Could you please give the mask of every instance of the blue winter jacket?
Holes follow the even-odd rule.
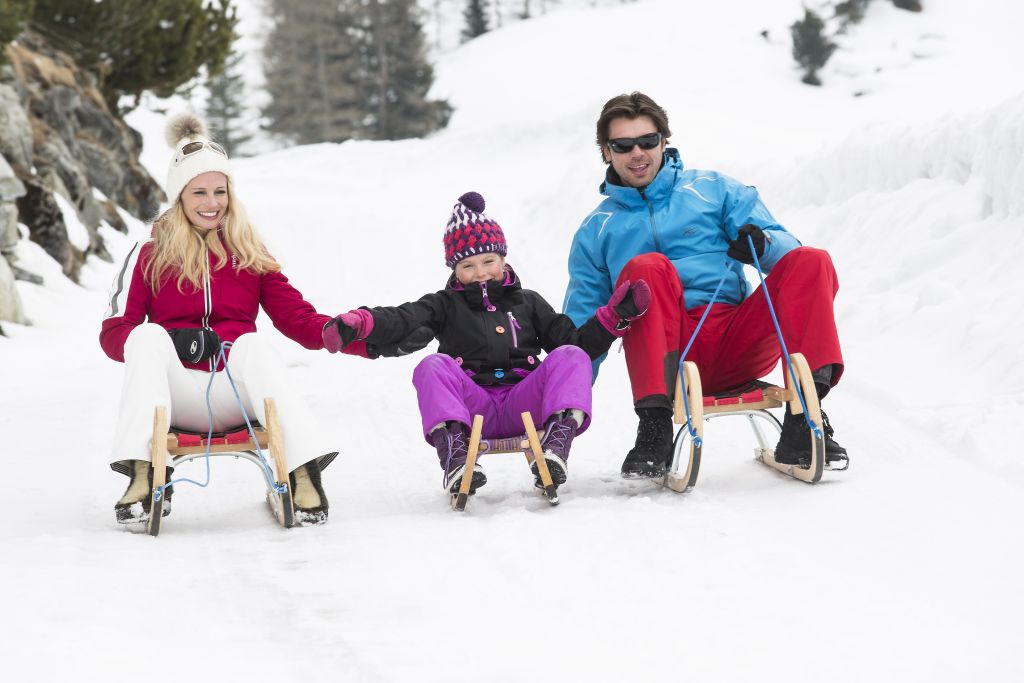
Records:
[[[664,254],[675,266],[684,289],[685,306],[688,310],[708,303],[726,267],[729,271],[716,302],[739,304],[752,289],[743,272],[743,264],[726,257],[729,241],[737,237],[739,228],[748,223],[756,225],[766,232],[765,253],[758,260],[766,273],[787,253],[801,244],[777,222],[761,201],[756,189],[717,172],[685,169],[675,148],[665,150],[663,166],[652,182],[642,190],[605,181],[599,189],[607,198],[584,219],[574,237],[569,256],[569,283],[563,306],[564,312],[578,325],[593,316],[597,308],[606,303],[622,269],[634,256],[654,252]],[[595,372],[603,357],[595,362]]]

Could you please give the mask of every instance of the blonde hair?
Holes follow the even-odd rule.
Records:
[[[177,290],[184,293],[184,283],[189,282],[195,291],[201,290],[203,282],[210,273],[209,253],[217,257],[212,270],[219,270],[228,263],[227,249],[231,250],[238,259],[237,267],[260,275],[281,270],[279,264],[270,256],[249,219],[244,207],[235,194],[229,178],[227,182],[228,205],[225,217],[220,230],[202,229],[193,226],[186,216],[180,196],[171,208],[154,222],[152,234],[153,248],[143,267],[143,277],[154,293],[158,293],[165,277],[177,275]]]

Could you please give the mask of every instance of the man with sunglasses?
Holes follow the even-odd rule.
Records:
[[[608,169],[599,190],[607,197],[584,219],[574,238],[569,257],[569,282],[563,310],[578,324],[589,318],[620,282],[642,278],[650,285],[652,297],[648,311],[623,339],[638,425],[635,446],[628,453],[620,471],[625,478],[661,477],[672,457],[673,435],[671,404],[680,355],[708,304],[711,309],[686,358],[697,363],[705,393],[724,392],[771,373],[782,354],[762,290],[752,290],[742,266],[754,262],[751,245],[766,276],[766,283],[789,351],[803,353],[810,365],[820,399],[839,381],[844,368],[833,312],[833,300],[839,284],[828,252],[803,246],[767,210],[755,189],[717,172],[685,168],[676,149],[666,147],[670,133],[666,111],[647,96],[638,92],[614,97],[605,104],[597,122],[597,142]],[[775,455],[777,461],[793,464],[809,461],[811,439],[804,419],[787,413]],[[823,413],[827,461],[843,459],[847,452],[832,439],[832,429]]]

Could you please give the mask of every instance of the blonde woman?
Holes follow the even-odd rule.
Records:
[[[297,524],[320,524],[327,520],[328,503],[321,484],[320,469],[333,459],[332,448],[288,384],[283,363],[256,331],[255,319],[261,306],[281,332],[308,349],[323,349],[323,328],[332,318],[318,313],[289,282],[261,242],[233,190],[231,168],[225,151],[208,137],[202,121],[186,113],[170,120],[166,137],[174,150],[165,188],[172,207],[153,224],[151,239],[132,248],[114,281],[99,341],[107,356],[126,365],[111,467],[131,478],[127,490],[114,507],[118,523],[146,522],[151,507],[152,471],[149,452],[154,406],[167,405],[172,426],[203,433],[211,426],[205,397],[210,373],[215,372],[221,342],[233,342],[229,355],[231,372],[249,417],[263,421],[263,397],[274,397],[282,425]],[[218,377],[212,383],[211,400],[214,431],[222,431],[245,422],[227,377]],[[365,356],[365,348],[347,352]],[[162,510],[168,514],[170,495]]]

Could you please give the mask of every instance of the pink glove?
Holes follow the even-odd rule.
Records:
[[[324,346],[331,354],[340,351],[354,341],[365,339],[372,332],[374,325],[372,314],[367,309],[356,309],[331,319],[325,326],[322,333]]]
[[[629,280],[623,282],[616,288],[606,305],[599,308],[596,313],[599,322],[612,334],[617,337],[622,337],[629,328],[631,322],[642,316],[648,309],[651,297],[650,288],[642,278],[631,284]]]

